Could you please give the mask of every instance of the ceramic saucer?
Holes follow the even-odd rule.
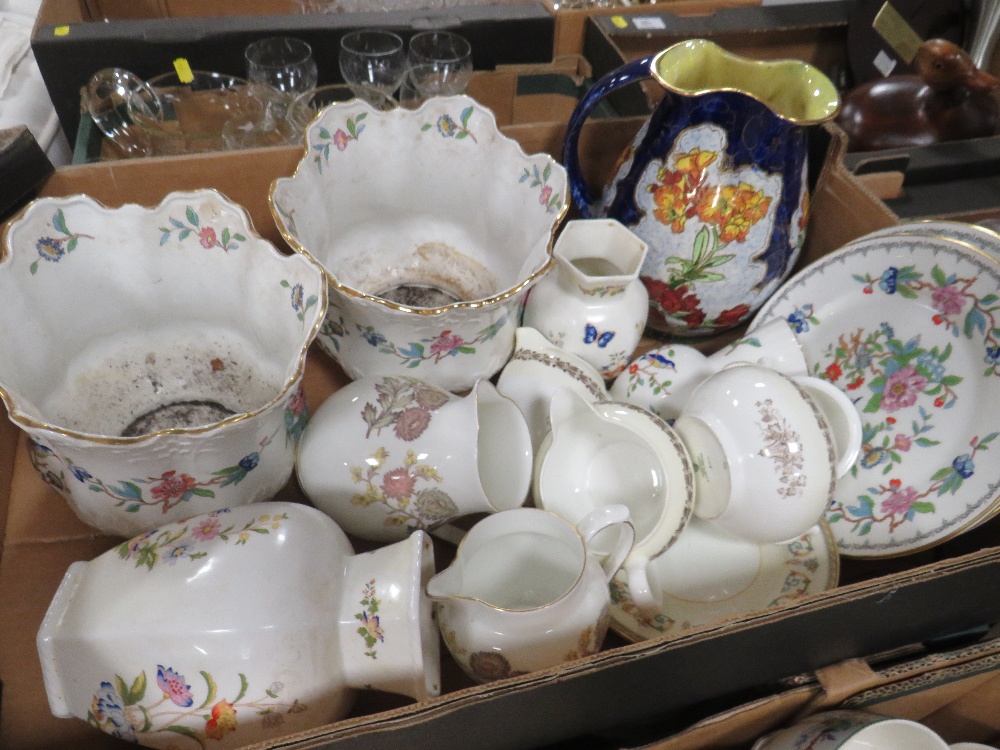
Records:
[[[995,510],[1000,464],[988,456],[1000,419],[1000,261],[959,241],[929,235],[891,234],[859,239],[812,264],[787,281],[761,309],[750,328],[780,316],[794,325],[811,373],[837,384],[854,402],[863,420],[862,453],[852,470],[839,480],[826,515],[842,554],[860,557],[885,557],[909,553],[937,544],[985,520]]]
[[[709,625],[790,603],[807,595],[824,591],[837,585],[840,564],[834,541],[824,521],[802,536],[781,544],[756,545],[719,532],[710,522],[693,518],[672,547],[650,563],[649,577],[661,594],[659,611],[647,613],[640,610],[629,593],[626,573],[621,569],[610,583],[612,601],[611,628],[629,641],[636,642],[679,633],[689,628]]]

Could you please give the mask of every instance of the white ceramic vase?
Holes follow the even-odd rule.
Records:
[[[154,748],[236,748],[336,721],[349,711],[356,689],[373,688],[424,699],[440,692],[438,639],[424,587],[435,571],[429,536],[421,533],[373,552],[355,555],[345,533],[323,513],[302,504],[277,502],[242,506],[169,524],[128,541],[92,560],[71,564],[38,632],[38,647],[48,699],[56,717],[77,717],[112,735]]]
[[[646,243],[617,221],[610,219],[579,219],[568,222],[558,238],[553,251],[554,270],[542,278],[530,292],[524,310],[523,325],[538,329],[550,341],[587,361],[609,379],[616,377],[626,366],[641,338],[649,311],[648,292],[638,276],[648,249]]]
[[[331,395],[316,411],[303,434],[296,465],[300,487],[313,504],[338,522],[346,532],[376,542],[396,541],[416,529],[432,529],[460,516],[519,507],[527,500],[532,470],[532,450],[525,420],[517,406],[487,381],[479,381],[468,396],[458,397],[423,380],[409,377],[389,376],[358,379]]]

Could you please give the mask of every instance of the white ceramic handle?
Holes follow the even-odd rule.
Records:
[[[822,410],[831,429],[837,453],[837,462],[835,466],[835,477],[840,478],[852,468],[860,454],[862,438],[862,425],[859,413],[851,400],[836,386],[819,378],[808,376],[794,377],[795,382],[812,397],[813,401]]]
[[[627,506],[619,504],[609,504],[598,508],[587,514],[577,526],[579,532],[588,547],[591,540],[597,533],[610,526],[619,525],[620,529],[616,546],[601,564],[608,582],[612,579],[630,552],[635,541],[635,532]]]
[[[653,614],[659,611],[660,603],[653,594],[648,579],[647,571],[650,559],[640,556],[632,556],[625,565],[629,593],[633,601],[640,610],[648,614]]]

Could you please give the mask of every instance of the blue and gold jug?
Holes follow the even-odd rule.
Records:
[[[641,273],[650,297],[649,325],[666,332],[688,336],[708,335],[746,321],[791,271],[803,245],[808,214],[807,128],[834,118],[841,102],[833,83],[816,67],[796,60],[754,61],[728,52],[710,41],[695,39],[676,44],[655,55],[631,62],[601,78],[580,102],[569,122],[564,157],[574,203],[586,217],[606,216],[619,220],[650,245]],[[593,202],[578,160],[578,140],[585,119],[604,97],[622,86],[651,77],[665,89],[663,99],[621,157],[615,175],[599,203]]]

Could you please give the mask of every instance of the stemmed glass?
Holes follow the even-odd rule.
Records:
[[[370,89],[374,88],[386,96],[390,96],[398,89],[407,69],[407,60],[403,42],[400,36],[392,32],[378,29],[363,29],[348,33],[341,38],[339,62],[341,74],[356,96],[378,106],[379,101],[371,102]]]
[[[453,32],[442,30],[430,30],[415,34],[409,41],[408,50],[408,60],[411,72],[411,81],[414,88],[424,97],[456,95],[464,92],[472,74],[473,69],[471,45],[464,37]]]
[[[318,81],[318,70],[312,55],[312,49],[306,41],[292,37],[268,37],[250,43],[245,50],[247,78],[251,83],[267,87],[264,91],[276,108],[284,109],[294,96],[315,87]]]

